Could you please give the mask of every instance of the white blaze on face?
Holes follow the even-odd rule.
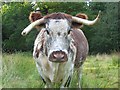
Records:
[[[53,51],[60,51],[60,50],[65,52],[67,54],[69,53],[67,52],[69,45],[68,47],[69,43],[68,44],[69,40],[67,39],[67,35],[70,28],[70,26],[67,20],[65,19],[50,19],[48,23],[47,25],[46,23],[46,28],[47,28],[51,36],[52,40],[47,42],[50,43],[51,43],[50,49],[48,53],[49,56]]]
[[[57,35],[58,32],[60,32],[62,37],[64,34],[65,33],[67,33],[69,26],[68,21],[65,19],[50,19],[49,24],[49,26],[48,26],[51,31],[52,31],[54,35]]]

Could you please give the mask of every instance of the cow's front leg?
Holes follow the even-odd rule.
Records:
[[[63,80],[63,82],[60,88],[68,88],[70,85],[73,72],[73,69],[71,73],[72,74],[70,74],[66,76],[65,77]]]
[[[53,88],[52,85],[47,83],[45,86],[45,88]]]
[[[71,76],[69,76],[66,82],[64,82],[61,86],[61,88],[68,88],[70,86],[71,80]]]
[[[78,84],[78,88],[81,88],[81,84],[82,72],[82,66],[78,68],[76,68],[77,74],[77,76],[78,80],[77,78],[78,82],[77,80]]]
[[[45,85],[44,87],[47,88],[52,88],[53,86],[53,85],[49,79],[45,77],[43,79],[42,75],[41,78],[43,82]]]
[[[52,88],[53,85],[50,83],[51,82],[42,78],[44,77],[40,76],[42,80],[45,85],[44,87],[47,88]]]
[[[52,85],[50,79],[49,81],[49,77],[48,79],[44,74],[40,64],[37,62],[36,61],[36,66],[38,70],[38,74],[39,73],[42,80],[45,85],[45,88],[52,88]]]

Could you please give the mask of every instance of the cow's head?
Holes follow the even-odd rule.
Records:
[[[57,13],[49,14],[43,17],[38,15],[42,15],[41,14],[37,14],[39,13],[33,15],[33,12],[32,14],[31,12],[30,19],[32,23],[27,27],[23,30],[22,35],[26,35],[29,31],[36,26],[37,26],[37,28],[44,25],[45,30],[44,35],[45,39],[46,38],[44,42],[47,44],[45,44],[46,46],[46,55],[48,55],[49,60],[53,62],[64,62],[68,60],[68,54],[70,50],[73,52],[75,52],[73,43],[74,41],[73,42],[71,35],[73,29],[74,31],[74,28],[77,28],[82,26],[83,24],[88,25],[93,25],[98,20],[99,14],[98,15],[96,19],[92,21],[87,20],[87,16],[84,14],[77,14],[76,16],[72,16],[64,13]],[[36,16],[37,15],[38,18],[35,18]]]

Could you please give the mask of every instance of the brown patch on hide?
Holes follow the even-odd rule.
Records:
[[[75,28],[82,28],[83,26],[83,24],[81,23],[72,22],[72,26]],[[88,19],[88,16],[87,15],[83,13],[80,13],[76,15],[76,17],[84,19]]]
[[[88,50],[87,49],[87,44],[88,44],[86,39],[81,32],[82,31],[80,31],[76,29],[72,30],[72,31],[71,35],[74,40],[74,44],[77,50],[75,62],[75,67],[77,68],[81,66],[85,60],[85,59],[87,55],[86,54]],[[83,41],[84,43],[85,44],[82,43]],[[84,49],[84,53],[83,51]]]
[[[61,13],[51,13],[53,14],[49,14],[45,16],[45,19],[64,19],[71,20],[72,18],[72,16],[67,14]]]
[[[39,57],[40,49],[38,49],[38,45],[37,45],[35,53],[36,53],[36,57],[38,58]]]
[[[36,56],[38,58],[39,56],[39,53],[44,51],[44,41],[46,40],[44,39],[44,34],[42,34],[42,36],[41,36],[41,42],[40,42],[41,43],[41,47],[40,48],[38,47],[39,44],[38,43],[36,49],[35,53],[36,53]],[[42,32],[42,31],[41,31]],[[43,33],[44,33],[44,32]]]
[[[43,43],[40,48],[41,49],[38,49],[38,45],[37,45],[35,53],[36,53],[36,57],[38,58],[39,57],[39,53],[42,52],[43,52]]]

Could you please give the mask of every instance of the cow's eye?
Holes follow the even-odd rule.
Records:
[[[47,29],[46,31],[49,36],[49,31]]]
[[[68,34],[70,34],[71,30],[72,29],[68,30]]]

